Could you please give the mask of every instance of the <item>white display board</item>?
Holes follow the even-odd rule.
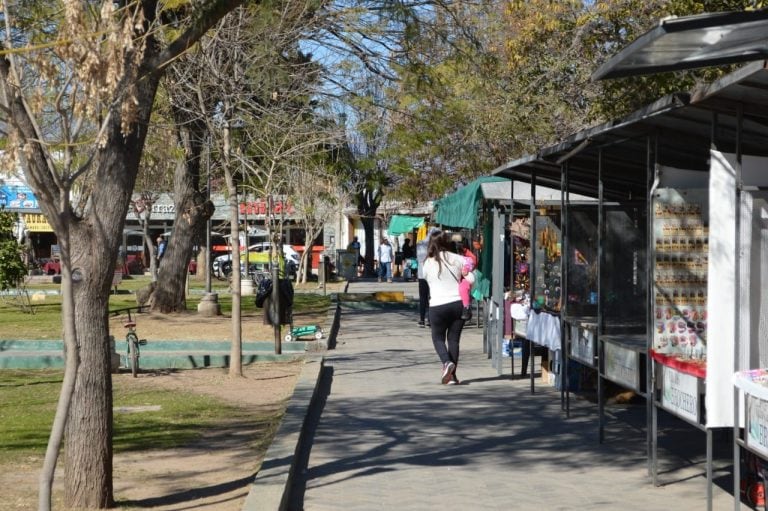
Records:
[[[746,416],[745,439],[748,448],[761,455],[768,458],[768,402],[750,395],[746,401],[747,405]]]
[[[663,408],[678,416],[689,420],[694,423],[699,423],[699,413],[700,407],[699,403],[698,380],[695,376],[689,375],[668,366],[662,366],[662,387],[661,404]]]
[[[605,360],[605,374],[607,378],[616,383],[624,385],[636,391],[640,391],[640,371],[639,354],[636,350],[617,344],[607,342],[603,344],[603,349]]]

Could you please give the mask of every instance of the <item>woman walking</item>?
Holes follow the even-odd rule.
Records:
[[[461,280],[464,257],[451,252],[450,236],[446,233],[432,234],[429,244],[427,258],[423,265],[424,276],[429,286],[430,293],[429,304],[429,318],[431,325],[431,334],[435,350],[443,365],[441,381],[444,384],[459,384],[456,369],[459,358],[459,342],[464,323],[462,316],[463,305],[459,293],[459,281]],[[475,280],[470,273],[470,279]]]

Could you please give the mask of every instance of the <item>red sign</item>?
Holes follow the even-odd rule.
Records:
[[[266,216],[268,211],[268,204],[266,200],[257,200],[252,202],[240,203],[239,207],[240,214],[244,214],[252,216]],[[286,201],[278,200],[273,202],[273,209],[272,213],[276,215],[283,214],[293,214],[295,211],[294,207]]]

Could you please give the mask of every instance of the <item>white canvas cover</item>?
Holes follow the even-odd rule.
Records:
[[[735,361],[737,374],[754,370],[765,370],[768,366],[768,295],[765,291],[768,286],[768,193],[765,189],[768,185],[768,158],[745,155],[742,159],[742,178],[743,188],[739,210],[740,214],[739,252],[738,311],[734,313],[738,330],[738,343],[734,345]],[[735,169],[736,155],[726,154],[725,158]],[[753,392],[754,387],[742,389],[748,394],[761,396]],[[739,406],[742,411],[746,409],[742,399]],[[740,417],[740,426],[744,425],[744,413]]]
[[[707,427],[722,427],[733,426],[733,383],[735,344],[735,246],[736,190],[735,183],[736,156],[712,150],[710,164],[710,227],[709,231],[708,324],[707,370],[705,403],[707,412]]]

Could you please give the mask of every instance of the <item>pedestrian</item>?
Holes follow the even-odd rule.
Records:
[[[418,325],[421,327],[430,326],[431,324],[428,319],[427,314],[429,302],[429,286],[424,276],[423,266],[427,257],[429,241],[433,233],[440,233],[439,229],[433,228],[428,231],[425,238],[417,242],[415,248],[417,264],[417,275],[419,298],[419,308],[418,306],[419,318]]]
[[[411,238],[406,238],[403,245],[402,250],[402,256],[404,260],[406,260],[414,257],[414,250],[411,244]]]
[[[364,263],[364,259],[361,255],[361,244],[357,236],[354,236],[352,241],[348,244],[347,250],[356,252],[356,263],[358,267],[358,273],[360,272],[362,267]]]
[[[446,384],[458,384],[459,380],[455,373],[459,359],[459,345],[464,322],[462,315],[463,306],[459,292],[459,282],[461,278],[464,261],[463,257],[450,251],[451,247],[451,239],[447,233],[432,234],[429,242],[427,258],[424,263],[424,275],[429,287],[429,315],[433,345],[442,365],[441,383]]]
[[[392,282],[392,264],[394,256],[393,250],[388,240],[384,238],[379,246],[378,250],[379,272],[379,277],[378,281],[382,283],[382,279],[386,279],[387,282]]]
[[[161,260],[164,254],[166,247],[166,242],[162,235],[157,237],[157,243],[158,244],[157,251],[157,258],[158,262]]]
[[[462,269],[462,277],[459,283],[459,293],[462,301],[463,309],[461,318],[466,321],[470,320],[472,317],[471,306],[471,297],[470,292],[475,280],[474,274],[472,272],[474,269],[474,263],[472,259],[463,255],[464,263]]]

